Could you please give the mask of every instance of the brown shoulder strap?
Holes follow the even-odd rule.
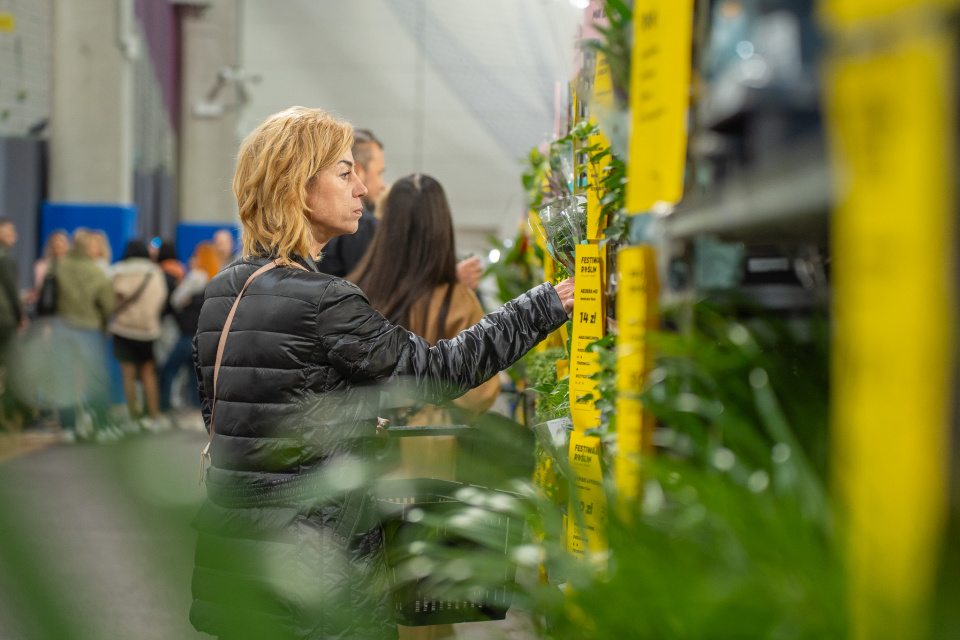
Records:
[[[214,416],[216,401],[216,391],[218,377],[226,341],[232,323],[241,298],[251,283],[262,274],[278,266],[285,266],[297,268],[306,271],[307,269],[298,263],[278,258],[262,266],[249,276],[235,300],[227,317],[219,339],[214,368],[213,389],[210,419],[209,440],[201,455],[201,468],[200,481],[203,481],[204,458],[209,458],[209,447],[214,435]]]

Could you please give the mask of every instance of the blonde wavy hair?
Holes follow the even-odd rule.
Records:
[[[337,163],[353,145],[353,129],[351,125],[336,119],[322,110],[296,106],[270,116],[241,143],[233,186],[233,191],[239,206],[244,254],[248,256],[274,255],[288,260],[293,255],[308,256],[313,237],[307,216],[306,189],[308,182],[319,172]]]

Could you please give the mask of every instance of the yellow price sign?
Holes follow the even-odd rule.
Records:
[[[647,211],[659,202],[677,203],[682,197],[686,147],[686,118],[689,101],[693,0],[636,0],[634,12],[634,43],[632,55],[630,97],[632,124],[630,139],[626,206],[629,211],[637,213]]]
[[[587,436],[575,431],[570,434],[569,458],[573,479],[568,507],[567,546],[569,552],[577,559],[595,561],[590,555],[604,552],[607,548],[606,526],[607,520],[607,507],[600,462],[601,447],[600,438],[596,436]]]
[[[598,244],[584,244],[576,246],[576,283],[571,346],[570,381],[570,396],[571,412],[575,430],[582,432],[599,425],[599,413],[595,406],[595,401],[587,397],[596,394],[596,381],[590,377],[598,371],[597,354],[588,352],[587,348],[589,344],[603,337],[605,322],[603,310],[602,267]]]
[[[0,32],[14,32],[16,27],[15,15],[10,12],[0,12]]]
[[[650,426],[644,416],[643,407],[638,397],[650,366],[646,334],[656,320],[657,286],[653,248],[637,246],[623,248],[617,253],[618,286],[616,306],[617,325],[619,333],[617,340],[617,415],[618,451],[614,463],[614,473],[619,493],[626,501],[639,499],[641,485],[639,460],[644,444],[644,428]]]
[[[897,17],[905,10],[915,9],[944,8],[954,8],[960,5],[960,0],[824,0],[822,4],[822,11],[825,18],[835,26],[843,28],[854,26],[867,21]]]
[[[946,513],[946,453],[952,401],[955,292],[953,246],[955,239],[954,175],[956,51],[952,37],[943,32],[894,39],[884,51],[832,60],[827,78],[827,114],[838,201],[832,220],[835,337],[832,348],[832,416],[834,464],[848,526],[852,616],[855,638],[922,637],[935,578],[938,547]]]

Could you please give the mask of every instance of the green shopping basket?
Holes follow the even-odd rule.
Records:
[[[487,491],[483,488],[458,482],[428,478],[390,480],[381,484],[376,491],[383,523],[397,623],[407,626],[420,626],[504,619],[512,601],[517,567],[510,557],[510,549],[521,543],[525,522],[521,516],[510,513],[510,509],[498,510],[470,507],[471,526],[481,530],[485,540],[497,540],[496,545],[481,545],[447,522],[447,516],[463,512],[462,491],[471,488]],[[432,580],[430,576],[404,579],[397,568],[412,557],[418,542],[434,545],[446,556],[484,553],[484,578],[495,576],[494,580],[473,581],[468,577],[457,582],[456,589],[450,584]],[[390,429],[391,438],[428,435],[459,435],[468,433],[472,428],[457,425],[441,427],[403,427]],[[498,502],[505,506],[517,498],[513,493],[497,490]]]

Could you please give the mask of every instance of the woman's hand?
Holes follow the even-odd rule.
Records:
[[[558,295],[566,313],[571,313],[574,305],[575,279],[571,277],[561,282],[554,287]]]

